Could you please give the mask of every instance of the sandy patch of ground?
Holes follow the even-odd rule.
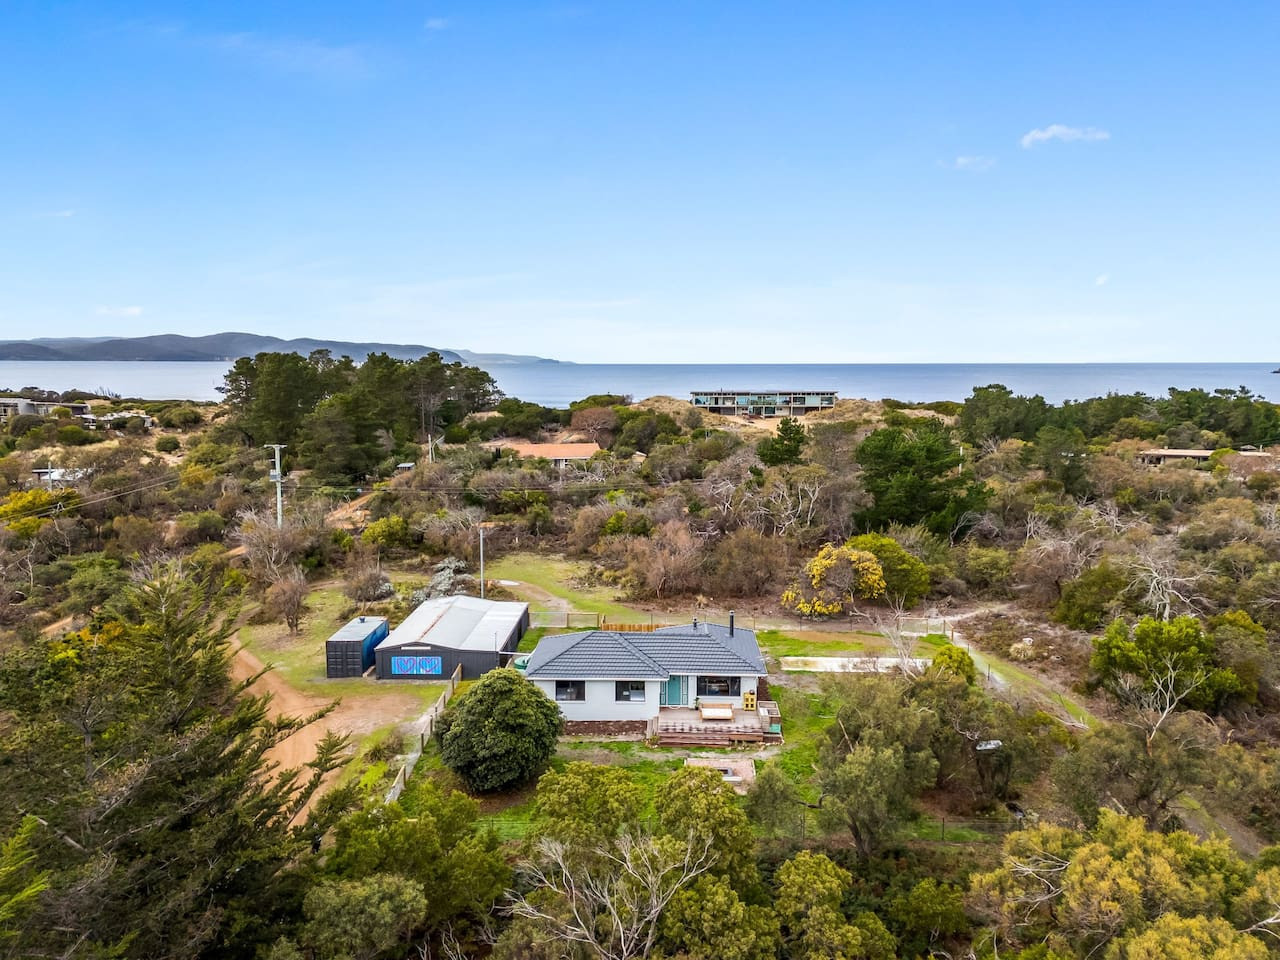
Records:
[[[327,515],[327,523],[332,526],[360,527],[366,524],[368,520],[368,512],[365,508],[378,491],[371,491],[338,506]]]
[[[301,767],[315,758],[318,745],[328,732],[351,735],[353,740],[394,723],[409,722],[421,713],[420,703],[411,696],[380,691],[380,696],[338,703],[327,715],[305,726],[281,742],[267,754],[268,759],[279,764],[281,769]],[[264,666],[260,659],[237,643],[231,664],[232,679],[239,682],[261,673],[249,688],[251,693],[272,695],[268,710],[272,717],[286,716],[306,717],[328,706],[332,701],[302,693],[291,686],[272,670],[262,673]],[[312,798],[312,804],[337,777],[340,771],[334,770]]]
[[[72,629],[75,622],[75,615],[68,615],[42,628],[41,632],[46,637],[50,637],[68,632]]]
[[[726,783],[729,783],[735,792],[742,795],[746,794],[755,780],[755,762],[752,758],[700,757],[686,757],[685,766],[713,769],[721,772]]]

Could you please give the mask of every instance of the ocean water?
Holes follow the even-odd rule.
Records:
[[[1216,389],[1244,386],[1271,400],[1280,399],[1280,374],[1272,374],[1278,363],[954,364],[576,364],[542,362],[490,365],[489,371],[507,395],[557,408],[594,393],[617,393],[638,399],[660,394],[686,399],[693,390],[763,391],[768,390],[833,391],[842,397],[877,399],[892,397],[904,401],[963,400],[975,386],[1001,382],[1018,393],[1040,394],[1053,404],[1115,392],[1163,395],[1170,387]],[[219,400],[217,389],[230,365],[222,362],[0,362],[0,388],[105,389],[131,398]]]

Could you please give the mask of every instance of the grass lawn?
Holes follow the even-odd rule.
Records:
[[[522,653],[532,652],[544,635],[548,632],[548,628],[542,627],[535,627],[528,630],[521,639],[517,648],[517,652]]]
[[[528,553],[512,553],[486,565],[486,578],[508,580],[528,584],[547,594],[566,602],[572,611],[598,614],[618,623],[649,623],[651,614],[616,601],[612,588],[582,584],[588,568],[586,564],[559,556]],[[533,609],[544,612],[555,608],[540,598],[524,597],[529,600]],[[512,592],[520,594],[519,588],[514,588]]]
[[[889,657],[893,655],[893,649],[887,639],[878,633],[865,631],[796,630],[789,632],[777,629],[757,631],[757,638],[764,654],[776,658],[794,656],[805,657],[876,656]],[[916,656],[931,657],[938,647],[950,641],[940,635],[929,635],[917,640],[914,651]]]
[[[364,678],[328,679],[325,675],[325,642],[344,621],[338,616],[349,608],[350,602],[338,589],[327,587],[311,591],[299,633],[293,636],[282,623],[246,624],[239,629],[240,643],[265,664],[272,665],[276,674],[299,692],[327,699],[350,700],[381,697],[391,693],[410,696],[420,701],[424,710],[438,698],[444,684],[414,681],[398,681],[392,685]]]
[[[798,789],[802,800],[816,803],[819,791],[811,781],[818,758],[818,749],[826,728],[834,719],[836,707],[825,695],[800,691],[787,687],[773,686],[770,691],[776,697],[783,720],[784,745],[775,762]]]
[[[805,630],[789,633],[776,629],[758,630],[757,639],[763,652],[768,656],[776,658],[787,656],[821,656],[866,655],[868,650],[887,650],[888,644],[879,634],[862,632]]]

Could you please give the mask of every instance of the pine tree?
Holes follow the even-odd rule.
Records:
[[[254,939],[254,925],[282,868],[309,845],[323,824],[289,827],[344,747],[341,738],[327,737],[309,771],[279,770],[265,757],[268,750],[313,718],[271,718],[267,700],[230,679],[228,642],[235,608],[171,564],[125,591],[97,625],[57,640],[42,639],[12,654],[0,670],[0,704],[13,719],[1,751],[13,760],[0,768],[0,794],[12,799],[0,817],[16,811],[38,818],[39,865],[51,875],[36,916],[17,940],[23,956],[73,956],[112,951],[123,957],[170,958],[243,954],[235,942]]]

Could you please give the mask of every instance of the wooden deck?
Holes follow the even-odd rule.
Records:
[[[663,708],[659,715],[657,725],[657,737],[659,745],[720,746],[730,746],[737,743],[756,743],[765,741],[766,731],[756,711],[734,710],[732,719],[718,720],[703,720],[698,710],[682,708]]]

